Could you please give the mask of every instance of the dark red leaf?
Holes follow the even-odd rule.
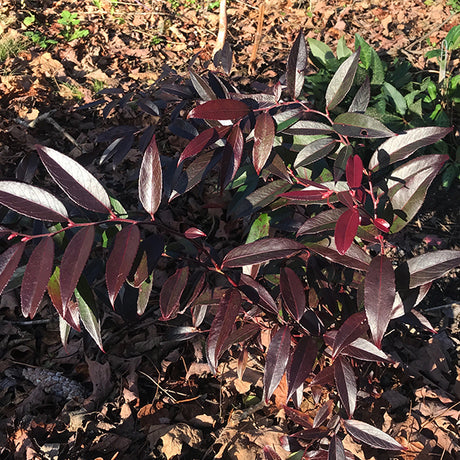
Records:
[[[319,409],[315,416],[313,423],[313,427],[315,428],[321,426],[328,418],[332,413],[332,411],[334,407],[334,401],[330,399],[330,400],[326,401]]]
[[[288,326],[282,326],[273,337],[268,348],[264,373],[263,382],[264,387],[263,392],[263,400],[267,403],[282,379],[289,359],[291,339],[290,331]]]
[[[251,277],[245,274],[241,274],[239,281],[238,289],[247,296],[250,301],[275,314],[278,316],[279,310],[273,298],[265,288]]]
[[[393,361],[381,350],[374,345],[374,344],[363,338],[358,338],[349,345],[342,350],[341,354],[347,356],[365,361],[378,362],[385,362],[392,363]]]
[[[305,189],[301,190],[297,190],[284,193],[281,194],[280,197],[286,198],[292,201],[314,201],[325,200],[329,194],[330,196],[329,190],[324,190],[323,188],[315,189],[312,187]]]
[[[325,427],[316,427],[318,428],[305,429],[291,435],[294,438],[309,441],[322,438],[326,436],[329,430]]]
[[[164,283],[160,292],[160,297],[159,301],[160,305],[160,310],[162,314],[161,320],[166,320],[174,318],[179,310],[180,306],[180,300],[183,292],[187,284],[189,272],[189,266],[180,268],[171,276]]]
[[[342,214],[339,218],[336,225],[334,234],[335,238],[335,243],[337,250],[340,255],[344,255],[350,247],[353,241],[360,223],[361,218],[358,210],[353,208],[354,209],[349,209]]]
[[[266,238],[237,247],[230,251],[225,257],[221,266],[227,268],[244,266],[267,262],[271,260],[287,258],[305,249],[304,245],[293,240],[282,238]]]
[[[264,459],[267,460],[281,460],[281,458],[272,447],[268,446],[264,446],[263,450],[264,454]]]
[[[328,460],[347,460],[344,447],[339,437],[335,434],[332,438],[329,445],[328,456]]]
[[[361,159],[359,155],[354,155],[348,158],[346,169],[346,175],[348,186],[353,189],[361,186],[362,179],[363,173],[363,164]]]
[[[242,132],[238,124],[235,124],[227,138],[226,144],[224,148],[220,174],[220,182],[221,190],[224,190],[225,188],[233,179],[240,165],[243,151],[244,140]]]
[[[184,236],[188,239],[194,239],[202,237],[206,237],[207,235],[202,231],[197,228],[193,227],[191,227],[184,232]]]
[[[251,110],[250,107],[243,102],[238,100],[228,99],[214,99],[197,106],[188,113],[188,118],[200,118],[210,120],[233,120],[240,119],[249,114]]]
[[[114,306],[116,298],[131,269],[138,250],[140,239],[140,232],[137,225],[131,225],[124,228],[116,235],[112,250],[106,264],[106,281],[110,303]]]
[[[51,300],[53,305],[60,316],[70,327],[79,332],[81,331],[80,324],[79,310],[75,301],[70,300],[65,311],[62,302],[60,284],[60,268],[55,266],[55,270],[49,280],[47,287],[48,294]]]
[[[356,378],[353,369],[347,359],[341,356],[339,356],[335,361],[333,366],[334,368],[334,375],[338,392],[343,405],[346,410],[349,417],[351,418],[354,412],[356,406],[357,392]]]
[[[225,292],[220,301],[218,311],[211,325],[211,328],[208,336],[206,350],[207,360],[213,373],[215,374],[217,368],[218,360],[224,350],[224,345],[227,338],[234,328],[236,319],[240,313],[242,302],[241,295],[237,289],[230,289]]]
[[[138,192],[140,201],[145,210],[151,215],[152,219],[160,204],[162,195],[162,171],[159,153],[155,138],[155,136],[153,136],[146,150],[145,150],[139,174]]]
[[[244,343],[252,337],[261,330],[261,327],[257,324],[252,323],[245,324],[237,329],[235,329],[228,335],[223,344],[220,352],[218,358],[227,350],[234,344],[239,343]]]
[[[179,164],[188,158],[193,157],[200,153],[205,149],[213,144],[218,140],[224,137],[231,128],[227,126],[216,128],[209,128],[205,130],[192,140],[189,143],[183,151],[179,159],[178,164]]]
[[[264,112],[257,117],[254,132],[254,145],[252,154],[253,156],[253,163],[257,174],[259,175],[266,163],[272,150],[273,144],[275,137],[275,125],[272,117],[268,112]]]
[[[290,97],[296,99],[301,93],[304,82],[304,72],[307,64],[308,50],[303,31],[301,30],[297,36],[291,49],[289,54],[287,66],[286,77],[287,90]]]
[[[395,297],[395,275],[391,261],[383,255],[379,255],[372,260],[365,278],[364,287],[364,304],[369,326],[374,344],[381,349],[381,341],[391,318],[392,310]]]
[[[381,218],[374,218],[372,221],[375,227],[381,231],[388,233],[390,229],[390,223],[385,220]]]
[[[49,173],[62,190],[76,203],[82,207],[96,212],[105,213],[110,213],[111,205],[109,197],[106,191],[96,178],[77,162],[69,157],[53,149],[36,144],[36,148],[42,162]]]
[[[405,449],[401,445],[390,436],[379,429],[362,421],[354,420],[343,420],[344,425],[348,433],[355,439],[373,447],[376,448],[388,450],[400,450]]]
[[[200,76],[191,69],[190,70],[190,79],[192,84],[194,88],[197,92],[202,100],[207,101],[216,99],[216,95],[212,90],[207,82]]]
[[[291,397],[294,392],[303,384],[311,372],[317,356],[317,348],[315,342],[311,336],[304,336],[299,341],[295,349],[289,366],[287,370],[288,393],[287,400]]]
[[[330,366],[323,368],[313,379],[310,384],[310,386],[319,385],[323,386],[332,384],[334,381],[334,366]]]
[[[18,265],[24,250],[26,243],[24,242],[20,242],[15,244],[3,252],[0,256],[0,294],[2,293],[5,287],[8,283],[11,277],[16,269]]]
[[[72,296],[89,256],[94,239],[95,232],[93,224],[82,228],[76,233],[70,241],[62,257],[60,269],[60,285],[62,304],[64,312],[63,316],[65,319],[67,306]]]
[[[52,272],[54,253],[54,243],[52,238],[44,237],[34,249],[30,256],[25,270],[20,292],[22,313],[26,317],[34,318],[45,291]]]
[[[302,282],[295,272],[290,267],[285,267],[281,269],[280,278],[280,289],[286,308],[293,318],[298,322],[303,315],[306,307],[306,300],[304,286]]]
[[[344,348],[351,344],[354,340],[361,336],[368,328],[366,315],[365,312],[358,312],[349,317],[340,328],[336,334],[333,348],[332,359],[336,358]]]

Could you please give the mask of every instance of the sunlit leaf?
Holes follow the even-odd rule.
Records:
[[[341,356],[339,356],[334,363],[334,376],[338,392],[343,405],[349,417],[352,417],[356,407],[357,391],[356,378],[353,369],[347,359]]]
[[[291,256],[305,249],[304,245],[293,240],[282,238],[266,238],[244,245],[235,248],[228,253],[224,258],[222,266],[227,268],[244,266],[267,262],[271,260],[286,258]]]
[[[353,83],[354,77],[359,64],[360,47],[355,52],[342,63],[332,78],[327,88],[325,97],[326,101],[326,106],[328,110],[333,110],[345,97],[348,93]]]
[[[34,318],[45,291],[52,272],[54,253],[54,243],[52,238],[43,238],[40,242],[34,249],[29,258],[24,275],[20,293],[22,314],[26,317]]]
[[[362,421],[354,420],[343,420],[344,425],[348,433],[355,439],[375,448],[390,450],[402,450],[404,446],[402,446],[390,436],[379,429]]]
[[[342,350],[353,342],[358,338],[368,329],[367,320],[366,316],[364,312],[359,312],[350,316],[343,324],[337,332],[334,343],[332,357],[333,359],[340,354]]]
[[[0,204],[5,206],[23,215],[39,220],[55,222],[62,222],[68,220],[67,210],[61,202],[50,193],[40,188],[25,183],[13,181],[0,181]]]
[[[112,249],[106,265],[106,272],[105,276],[110,303],[114,306],[116,298],[131,269],[133,263],[136,256],[140,240],[140,232],[138,226],[134,224],[123,228],[116,236]]]
[[[385,255],[379,255],[371,261],[365,278],[364,287],[364,301],[366,314],[373,341],[377,347],[381,348],[381,341],[391,318],[392,309],[395,297],[395,275],[391,261]]]
[[[273,298],[267,290],[259,283],[248,275],[241,273],[238,288],[242,293],[248,297],[250,301],[257,305],[258,305],[276,315],[278,315],[278,308]]]
[[[66,194],[76,203],[82,207],[96,212],[105,213],[110,213],[111,206],[108,194],[98,180],[82,166],[77,162],[71,158],[53,149],[36,144],[36,148],[42,162],[53,179]]]
[[[298,237],[307,234],[317,234],[324,231],[333,230],[339,217],[347,210],[344,208],[336,208],[321,212],[315,216],[308,219],[305,222],[298,230],[296,236]]]
[[[360,87],[355,95],[351,104],[347,112],[357,112],[364,113],[366,110],[370,101],[370,81],[368,75],[364,82]]]
[[[363,173],[363,164],[361,159],[359,155],[354,155],[349,157],[346,167],[346,176],[348,185],[352,189],[360,187],[361,185]]]
[[[159,152],[154,135],[150,143],[145,151],[139,173],[139,178],[138,189],[140,202],[144,208],[151,216],[154,220],[154,215],[160,205],[162,194],[162,171]]]
[[[215,373],[217,368],[218,360],[224,350],[224,345],[227,338],[229,336],[235,325],[235,321],[240,312],[242,301],[239,291],[235,289],[229,289],[224,294],[221,299],[217,313],[211,325],[210,331],[208,335],[206,350],[207,359],[213,373]]]
[[[367,115],[355,112],[351,113],[347,112],[339,115],[334,119],[333,129],[339,134],[356,138],[381,138],[394,136],[395,134],[379,121]]]
[[[288,326],[282,326],[273,337],[268,348],[264,373],[263,382],[264,387],[263,392],[264,393],[263,398],[267,403],[282,379],[289,359],[291,338],[290,330]]]
[[[209,85],[204,79],[191,69],[190,70],[190,79],[193,86],[202,100],[207,101],[216,99],[216,95],[212,90]]]
[[[300,95],[304,82],[304,72],[307,64],[308,50],[303,32],[301,29],[294,43],[289,54],[286,75],[286,81],[288,94],[295,100]]]
[[[272,150],[275,134],[275,125],[272,117],[268,112],[264,112],[257,117],[254,132],[254,145],[252,155],[254,166],[257,174],[259,174],[266,163]]]
[[[310,143],[305,146],[297,155],[294,163],[294,167],[297,168],[301,166],[305,166],[315,162],[327,156],[337,145],[337,140],[331,137],[322,137],[324,138],[317,139]]]
[[[328,452],[328,460],[347,460],[347,458],[345,454],[345,450],[341,440],[340,439],[335,433],[330,441]]]

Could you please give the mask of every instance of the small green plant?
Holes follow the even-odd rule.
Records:
[[[81,21],[78,17],[77,13],[72,13],[68,10],[64,10],[61,14],[61,18],[57,22],[64,27],[60,32],[66,41],[71,41],[88,36],[89,30],[78,27]]]
[[[51,45],[58,43],[57,40],[51,39],[47,37],[38,31],[27,31],[23,34],[28,38],[35,44],[39,46],[40,48],[45,49],[49,47]]]
[[[16,56],[20,52],[27,48],[27,40],[23,36],[19,35],[12,35],[8,34],[0,39],[0,61],[4,61],[8,58]]]
[[[92,89],[94,93],[98,93],[100,91],[105,87],[105,83],[102,81],[96,79],[96,80],[93,81]]]
[[[154,35],[151,39],[150,43],[152,44],[150,45],[158,45],[164,42],[165,41],[164,38],[160,37],[156,35]]]
[[[447,3],[447,4],[451,9],[453,13],[459,13],[460,11],[460,1],[458,0],[448,0]]]
[[[30,12],[29,16],[28,16],[23,20],[23,24],[27,27],[28,27],[34,23],[36,19],[35,15],[31,13]]]

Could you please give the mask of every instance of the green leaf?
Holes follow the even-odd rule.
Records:
[[[251,227],[247,238],[245,243],[250,243],[262,238],[269,236],[270,222],[270,216],[266,213],[262,213],[253,223]]]
[[[407,104],[405,99],[402,95],[394,86],[387,82],[383,83],[383,89],[386,94],[390,97],[394,104],[397,112],[401,115],[404,116],[407,110]]]
[[[361,48],[360,59],[366,69],[370,69],[372,73],[371,85],[381,85],[385,82],[384,68],[382,62],[379,57],[377,53],[359,34],[355,34],[355,47],[356,51],[360,46]]]
[[[346,42],[343,36],[339,39],[337,46],[337,58],[339,59],[348,58],[352,53],[352,51],[347,47]]]
[[[312,38],[308,38],[308,43],[310,48],[311,54],[325,66],[327,66],[328,62],[335,59],[333,52],[329,46],[322,42],[318,40]]]
[[[455,25],[457,26],[452,27],[448,33],[445,39],[447,44],[447,47],[449,51],[453,51],[459,48],[460,48],[460,25]]]

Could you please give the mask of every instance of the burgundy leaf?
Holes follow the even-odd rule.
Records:
[[[346,145],[342,144],[339,148],[337,152],[337,156],[334,162],[333,169],[334,181],[338,182],[342,177],[345,172],[348,159],[353,153],[353,147],[350,145]]]
[[[251,110],[250,107],[241,101],[230,99],[214,99],[197,106],[188,113],[188,118],[198,118],[210,120],[233,120],[240,119],[249,114]]]
[[[405,449],[401,445],[390,436],[379,429],[362,421],[354,420],[343,420],[344,425],[348,433],[355,439],[373,447],[376,448],[388,450],[400,450]]]
[[[219,354],[218,358],[235,343],[244,343],[252,337],[257,333],[260,332],[261,328],[258,324],[250,323],[249,324],[245,324],[239,328],[234,330],[228,335],[223,344]]]
[[[331,153],[337,145],[337,140],[332,137],[325,137],[314,140],[309,143],[298,153],[294,162],[294,167],[297,168],[301,166],[306,166],[315,162],[325,157]]]
[[[282,326],[273,337],[268,348],[264,373],[263,382],[264,389],[263,390],[263,400],[267,403],[282,379],[289,359],[291,339],[290,331],[288,326]]]
[[[329,430],[325,427],[316,427],[318,428],[314,428],[302,430],[291,435],[294,438],[309,441],[317,439],[320,439],[326,436]]]
[[[267,460],[281,460],[281,458],[272,447],[268,446],[264,446],[263,450],[264,454],[264,459]]]
[[[360,47],[355,52],[344,61],[337,70],[331,80],[327,88],[325,97],[326,101],[326,106],[328,110],[333,110],[346,96],[351,88],[358,67],[360,52]]]
[[[222,267],[230,268],[267,262],[271,260],[287,258],[305,249],[304,245],[293,240],[282,238],[266,238],[237,247],[230,251],[223,260]]]
[[[20,242],[15,244],[3,252],[0,256],[0,294],[2,293],[5,287],[8,283],[11,277],[16,269],[18,265],[24,250],[26,242]]]
[[[321,386],[328,385],[332,384],[334,380],[334,366],[329,366],[324,368],[323,368],[313,379],[310,384],[310,386],[321,385]]]
[[[311,336],[304,336],[299,341],[295,349],[289,366],[287,370],[288,393],[287,400],[291,397],[298,387],[302,385],[311,372],[317,356],[317,348],[315,342]]]
[[[80,323],[79,311],[76,303],[70,300],[65,311],[62,303],[60,283],[60,267],[56,267],[48,282],[47,288],[48,294],[54,307],[62,319],[67,322],[67,324],[75,330],[81,332]]]
[[[206,352],[208,364],[210,365],[211,371],[215,374],[216,372],[219,356],[225,351],[223,347],[227,338],[234,328],[236,319],[240,313],[242,302],[241,295],[237,289],[229,289],[224,294],[221,299],[217,313],[211,325],[211,328],[207,340]]]
[[[356,406],[357,392],[356,378],[353,369],[347,359],[341,356],[339,356],[334,363],[334,376],[338,392],[343,405],[346,410],[349,417],[352,417]]]
[[[287,64],[286,79],[287,89],[289,96],[295,99],[300,95],[304,82],[304,72],[307,64],[308,50],[303,31],[301,29],[290,51]]]
[[[334,401],[330,399],[330,400],[326,401],[319,409],[315,416],[313,423],[313,427],[315,428],[321,426],[327,419],[332,413],[332,411],[334,407]]]
[[[390,229],[390,223],[385,220],[381,218],[374,218],[372,221],[374,225],[377,229],[386,233],[388,233]]]
[[[151,215],[152,219],[160,204],[162,195],[162,172],[159,151],[156,143],[155,136],[153,136],[146,150],[145,150],[139,174],[138,192],[140,201],[145,210]]]
[[[313,424],[313,419],[307,414],[295,409],[289,407],[285,405],[283,408],[287,417],[292,421],[297,424],[303,427],[308,428],[312,428]]]
[[[346,168],[346,176],[349,187],[353,189],[361,186],[363,171],[363,164],[361,159],[359,155],[354,155],[348,158]]]
[[[339,115],[334,119],[333,129],[339,134],[356,138],[378,138],[391,137],[395,135],[395,133],[389,129],[379,121],[367,115],[355,112],[347,112]]]
[[[25,183],[13,181],[0,181],[0,204],[5,206],[23,215],[39,220],[55,222],[62,222],[68,220],[67,210],[61,202],[50,193],[37,187]]]
[[[237,375],[238,379],[242,380],[246,369],[249,356],[247,347],[248,346],[244,345],[239,355],[237,369]]]
[[[334,239],[325,239],[315,243],[307,243],[306,246],[313,251],[321,255],[332,262],[338,263],[347,267],[353,268],[358,270],[367,271],[368,266],[372,259],[361,247],[353,243],[348,250],[346,254],[343,255],[339,253],[335,245]]]
[[[64,253],[61,261],[59,282],[60,286],[62,303],[64,313],[63,316],[65,320],[65,313],[69,302],[76,287],[82,272],[88,259],[93,243],[95,232],[94,225],[84,227],[76,233],[70,241]]]
[[[298,229],[296,236],[297,237],[307,234],[317,234],[324,231],[333,230],[338,219],[347,209],[341,208],[335,208],[337,209],[332,209],[321,212],[315,216],[307,219],[303,225]]]
[[[189,272],[189,267],[185,266],[176,270],[174,274],[168,278],[161,288],[159,301],[160,305],[160,310],[162,314],[161,320],[166,320],[174,318],[179,310],[180,306],[180,300],[183,292],[187,284]]]
[[[340,353],[342,349],[346,347],[359,337],[368,329],[367,320],[365,312],[358,312],[349,317],[340,328],[337,333],[335,339],[333,349],[332,358],[335,359]]]
[[[394,220],[391,226],[390,231],[394,233],[402,229],[416,214],[423,203],[430,184],[437,175],[444,164],[449,159],[448,155],[426,155],[414,159],[392,171],[391,178],[387,183],[388,189],[388,196],[395,212]]]
[[[257,174],[259,175],[262,169],[266,163],[272,150],[273,144],[275,137],[275,125],[272,117],[267,111],[257,117],[254,132],[253,163]]]
[[[364,286],[364,299],[365,309],[374,344],[381,349],[381,341],[391,318],[392,310],[395,297],[395,275],[391,261],[383,255],[379,255],[373,259],[369,266],[365,279]]]
[[[404,159],[408,157],[418,149],[425,146],[433,144],[438,141],[451,132],[452,128],[434,127],[420,127],[412,129],[407,132],[391,138],[382,143],[372,156],[370,160],[368,168],[373,172],[383,168],[391,164]]]
[[[108,291],[109,299],[113,307],[117,296],[131,269],[138,250],[140,239],[140,232],[138,226],[134,224],[123,228],[116,236],[112,250],[106,264],[106,282]]]
[[[244,140],[242,132],[238,124],[235,124],[232,129],[229,135],[223,152],[223,156],[221,164],[220,181],[221,190],[224,190],[225,188],[233,179],[240,165],[243,151]]]
[[[179,159],[178,164],[182,163],[186,159],[195,156],[200,153],[205,149],[213,144],[218,140],[224,137],[231,128],[227,126],[216,128],[209,128],[205,130],[196,137],[191,141],[189,143],[183,151]]]
[[[202,237],[206,237],[207,235],[202,231],[197,228],[193,227],[191,227],[184,232],[184,236],[188,239],[194,239]]]
[[[340,439],[336,434],[334,434],[331,440],[329,445],[328,456],[328,460],[347,460],[347,458],[345,454],[345,450],[341,440]]]
[[[433,281],[443,276],[452,269],[460,265],[460,251],[452,250],[436,250],[438,251],[423,254],[410,259],[406,262],[410,277],[409,288],[411,289]]]
[[[306,298],[303,283],[294,271],[288,267],[281,268],[280,279],[280,289],[286,308],[293,318],[298,322],[303,315],[306,307]]]
[[[45,291],[52,272],[54,253],[54,243],[52,238],[44,237],[34,249],[30,256],[25,270],[20,292],[22,313],[25,318],[29,316],[32,320],[36,313]]]
[[[273,298],[265,288],[251,277],[245,274],[241,274],[239,281],[238,289],[244,294],[246,295],[251,302],[277,315],[279,314],[279,310]]]
[[[370,87],[370,81],[367,75],[364,83],[360,87],[356,93],[350,106],[348,110],[350,112],[359,112],[364,113],[369,105],[370,99],[371,88]]]
[[[350,247],[356,235],[357,230],[360,223],[360,217],[358,209],[352,208],[354,209],[349,209],[342,214],[337,221],[334,234],[335,238],[335,243],[337,250],[340,255],[344,255]]]
[[[53,149],[36,144],[36,148],[42,162],[49,173],[62,190],[76,203],[82,207],[96,212],[105,213],[110,213],[111,206],[109,196],[103,187],[96,178],[77,162],[69,157]]]
[[[340,354],[365,361],[378,362],[385,362],[392,363],[393,361],[381,350],[374,345],[374,344],[363,338],[358,338],[349,345],[342,350]]]

